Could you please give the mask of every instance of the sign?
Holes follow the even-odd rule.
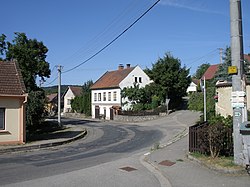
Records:
[[[229,66],[228,69],[228,73],[229,75],[236,74],[238,73],[237,68],[237,66]]]
[[[232,108],[244,108],[245,104],[243,103],[232,103]]]
[[[236,117],[240,117],[241,115],[241,113],[239,112],[235,112],[234,115]]]

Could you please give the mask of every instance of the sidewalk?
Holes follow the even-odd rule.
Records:
[[[52,147],[62,145],[79,139],[84,137],[87,133],[87,131],[84,127],[75,125],[64,125],[65,129],[51,133],[47,135],[43,135],[41,139],[41,140],[29,142],[25,144],[21,145],[0,145],[0,154],[6,153],[10,153],[23,151],[27,151],[37,149]]]
[[[240,187],[250,187],[250,177],[245,170],[242,174],[242,171],[237,172],[234,174],[226,174],[221,170],[220,172],[210,169],[202,164],[187,158],[188,152],[188,124],[184,130],[178,133],[178,135],[173,138],[169,139],[161,144],[159,149],[149,153],[146,153],[145,156],[144,161],[148,162],[157,171],[168,180],[169,184],[168,186],[183,187],[220,187],[220,186],[233,187],[237,186]],[[186,122],[180,122],[175,115],[175,119],[178,123],[176,127],[181,129]],[[169,129],[168,124],[166,124],[166,129]]]

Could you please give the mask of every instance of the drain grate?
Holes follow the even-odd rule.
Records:
[[[136,169],[132,167],[123,167],[119,169],[129,172],[137,170],[138,169]]]
[[[168,160],[163,160],[165,161],[162,161],[158,164],[165,166],[171,166],[175,164],[175,162],[172,162]]]

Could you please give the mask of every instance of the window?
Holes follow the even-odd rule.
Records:
[[[98,93],[98,101],[101,101],[101,93]]]
[[[104,92],[103,95],[103,101],[106,101],[106,92]]]
[[[71,99],[67,99],[67,105],[70,105],[71,103]]]
[[[94,93],[94,101],[97,101],[97,93]]]
[[[0,130],[5,130],[5,109],[4,108],[0,108]]]
[[[111,101],[111,92],[108,92],[108,101]]]
[[[113,101],[116,101],[117,99],[117,92],[115,90],[113,93]]]
[[[135,83],[137,83],[138,79],[137,81],[137,77],[135,77]]]
[[[139,77],[139,83],[142,83],[142,77]]]

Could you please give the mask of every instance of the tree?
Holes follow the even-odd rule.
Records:
[[[228,75],[228,67],[231,66],[231,48],[229,47],[227,47],[224,53],[223,60],[224,61],[222,65],[221,63],[218,69],[218,70],[215,75],[215,79],[216,81],[219,80],[224,80],[231,81],[232,79],[232,75]]]
[[[43,45],[43,43],[38,41],[35,39],[28,39],[26,34],[17,32],[15,35],[15,39],[11,42],[5,42],[6,37],[3,33],[0,38],[0,55],[3,56],[4,60],[8,61],[15,60],[19,64],[26,88],[29,95],[28,97],[28,101],[26,109],[27,115],[26,114],[27,127],[31,129],[35,129],[32,127],[38,126],[42,121],[45,114],[45,95],[43,90],[37,87],[36,80],[37,76],[44,80],[45,77],[49,77],[50,75],[49,63],[46,60],[46,54],[48,51],[47,47]]]
[[[86,82],[85,82],[83,86],[82,87],[82,92],[81,96],[76,96],[71,102],[72,110],[77,112],[79,113],[83,113],[87,116],[90,116],[91,114],[91,92],[90,88],[93,84],[93,82],[94,81],[90,80]]]
[[[189,85],[191,82],[191,78],[189,74],[189,69],[186,69],[186,67],[181,67],[181,63],[179,59],[178,58],[174,58],[171,54],[168,53],[167,52],[163,58],[159,58],[157,62],[154,64],[152,64],[152,69],[147,69],[146,71],[149,76],[154,82],[152,85],[154,88],[154,95],[158,96],[159,97],[161,101],[165,103],[166,98],[170,99],[170,103],[175,103],[182,100],[181,99],[181,98],[186,95],[186,90]]]
[[[16,60],[18,63],[21,70],[26,88],[29,91],[33,91],[37,89],[36,83],[36,79],[38,75],[43,81],[45,77],[49,78],[50,77],[50,73],[49,64],[46,60],[46,54],[48,50],[46,46],[44,46],[43,42],[40,42],[35,39],[28,39],[25,33],[18,33],[15,33],[15,38],[12,42],[5,42],[5,35],[2,35],[0,40],[1,50],[1,55],[3,55],[5,51],[6,60],[10,61],[11,60]]]
[[[194,78],[199,79],[201,79],[204,74],[206,71],[210,66],[210,64],[209,63],[205,63],[203,64],[198,67],[194,76]]]

